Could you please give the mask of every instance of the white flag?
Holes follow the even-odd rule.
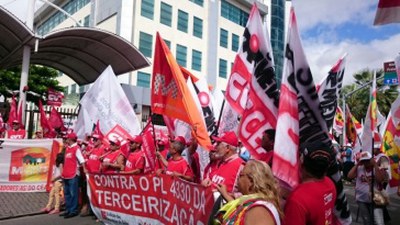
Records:
[[[83,97],[80,102],[81,106],[87,111],[93,122],[99,120],[102,125],[100,130],[104,133],[108,133],[114,126],[118,124],[126,130],[131,136],[139,134],[141,130],[140,127],[139,122],[130,103],[118,81],[110,65],[105,70],[94,83],[88,91]]]
[[[78,138],[83,139],[84,139],[87,134],[91,134],[94,123],[90,117],[88,113],[85,108],[81,107],[79,111],[78,117],[74,127],[74,130],[78,137]]]

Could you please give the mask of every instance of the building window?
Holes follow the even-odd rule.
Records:
[[[228,31],[223,29],[220,29],[220,46],[223,47],[227,48],[228,46]]]
[[[193,49],[192,52],[192,69],[197,71],[201,71],[202,56],[202,52],[198,51]]]
[[[176,57],[178,64],[184,67],[186,67],[187,59],[186,60],[187,52],[187,47],[181,45],[177,45],[176,53]]]
[[[219,77],[223,78],[227,78],[227,61],[223,59],[219,59]]]
[[[71,94],[75,94],[77,90],[77,84],[72,84],[71,87]]]
[[[163,39],[166,44],[167,45],[170,50],[171,48],[171,42],[169,40]]]
[[[203,6],[204,0],[189,0],[192,2],[200,6]]]
[[[232,42],[231,47],[232,51],[233,51],[237,52],[239,47],[239,36],[235,34],[232,34]]]
[[[84,93],[85,89],[85,85],[81,85],[80,87],[79,85],[79,91],[80,95],[82,93]]]
[[[198,18],[199,17],[194,17],[193,22],[193,36],[195,36],[201,38],[202,38],[203,23],[202,19]]]
[[[152,57],[152,35],[142,32],[140,32],[139,43],[139,50],[144,56],[148,57]]]
[[[249,15],[248,13],[244,11],[230,3],[225,0],[221,0],[221,16],[235,23],[244,27],[246,25]]]
[[[172,6],[167,4],[163,2],[161,2],[161,8],[160,19],[160,23],[165,24],[163,25],[171,26],[172,22]]]
[[[154,0],[142,0],[141,9],[141,14],[142,16],[150,19],[153,20],[154,12]]]
[[[177,24],[178,30],[179,30],[183,32],[187,33],[188,29],[188,13],[184,12],[185,11],[178,10],[178,26]]]
[[[90,16],[89,15],[84,18],[84,23],[82,24],[86,27],[89,27],[90,23]]]
[[[140,70],[137,74],[137,86],[149,88],[150,86],[150,78],[152,76],[148,73],[140,72]]]

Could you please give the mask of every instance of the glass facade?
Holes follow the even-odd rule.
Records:
[[[154,16],[154,0],[142,0],[141,9],[141,16],[148,18],[152,20],[153,20]]]
[[[203,30],[203,20],[199,18],[194,16],[193,19],[193,36],[200,38],[202,38]]]
[[[137,86],[148,88],[150,87],[150,81],[151,75],[148,73],[140,72],[140,70],[137,74]]]
[[[171,27],[172,23],[172,6],[163,2],[161,2],[160,22],[160,23]]]
[[[142,32],[140,32],[139,37],[139,50],[144,56],[148,57],[152,57],[152,46],[153,48],[152,39],[152,35]]]
[[[283,69],[284,50],[285,16],[285,2],[287,1],[281,0],[271,0],[271,46],[273,50],[273,53],[275,65],[276,78],[279,88],[281,81]]]
[[[227,61],[223,59],[219,59],[219,77],[223,78],[227,78]]]
[[[192,53],[192,69],[197,71],[201,71],[202,54],[202,52],[200,51],[194,50],[193,48]]]
[[[37,31],[39,35],[44,35],[48,33],[61,23],[67,19],[67,16],[63,13],[59,11],[58,11],[54,14],[37,28]],[[89,1],[91,0],[71,0],[61,8],[72,15],[91,2]],[[86,19],[85,17],[84,26],[85,26]]]
[[[230,3],[225,0],[221,0],[221,16],[231,21],[244,27],[246,25],[249,15],[250,14],[246,12],[237,7]]]
[[[177,26],[178,30],[179,30],[186,33],[188,32],[188,13],[185,12],[181,10],[178,10],[178,22]]]
[[[228,31],[224,29],[221,28],[220,31],[220,46],[223,47],[227,48],[228,46]]]
[[[177,46],[176,53],[176,59],[179,65],[180,65],[184,67],[186,67],[187,63],[187,47],[183,46],[178,44]]]

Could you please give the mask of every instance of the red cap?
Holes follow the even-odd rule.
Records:
[[[120,146],[121,144],[121,142],[117,139],[119,138],[112,137],[114,138],[109,138],[110,145],[112,143],[113,143],[117,146]]]
[[[214,136],[213,135],[212,139],[218,142],[224,142],[232,146],[237,147],[238,147],[238,141],[239,143],[236,133],[232,131],[229,131],[225,133],[220,137]]]
[[[19,121],[17,120],[13,120],[12,123],[15,124],[19,124]]]
[[[98,139],[102,139],[103,137],[103,136],[98,134],[94,134],[90,137]]]
[[[158,145],[167,145],[168,141],[163,139],[159,139],[161,140],[158,140],[157,144],[158,142]]]
[[[67,140],[68,139],[72,139],[76,140],[77,139],[77,135],[73,132],[69,133],[66,135]]]
[[[142,136],[138,135],[136,135],[132,138],[128,138],[129,141],[132,141],[139,144],[142,144],[143,140]]]
[[[186,146],[186,141],[184,137],[182,136],[178,136],[172,141],[177,141],[182,143],[182,144]]]

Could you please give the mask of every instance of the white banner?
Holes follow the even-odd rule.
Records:
[[[124,128],[131,136],[139,134],[141,130],[140,127],[139,122],[130,103],[118,81],[110,65],[103,72],[88,91],[83,97],[80,102],[82,108],[85,108],[92,121],[96,121],[99,120],[101,125],[101,132],[106,133],[118,124]]]
[[[52,147],[53,145],[53,139],[33,139],[25,140],[1,139],[0,140],[5,142],[1,145],[0,154],[0,192],[42,192],[46,190],[46,185],[50,163]]]

